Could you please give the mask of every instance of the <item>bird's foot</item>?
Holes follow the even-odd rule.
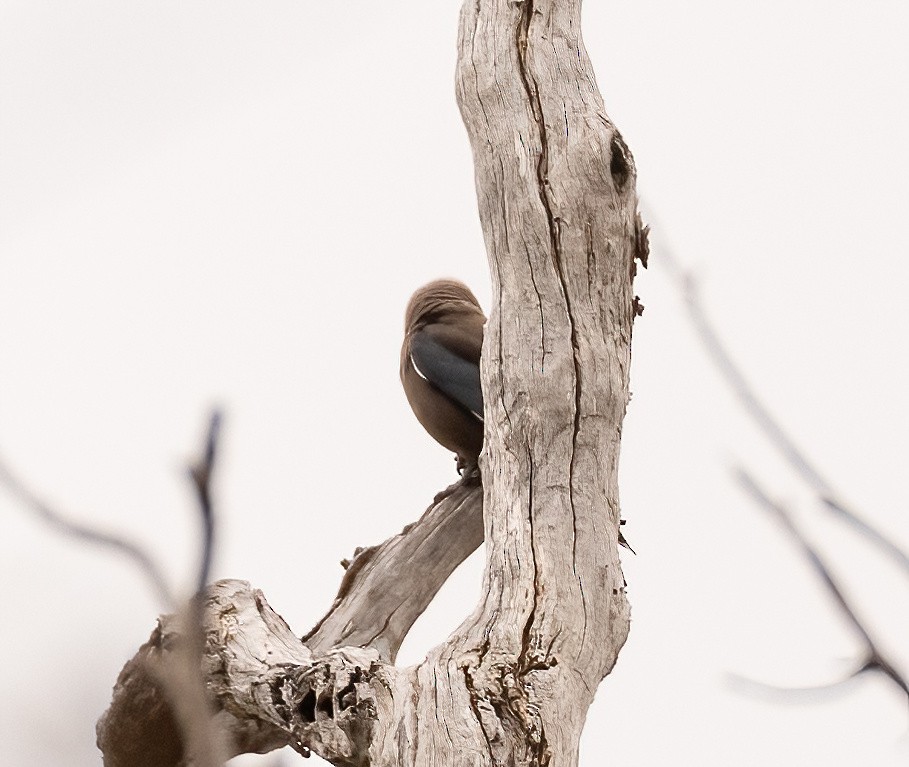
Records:
[[[467,461],[460,456],[456,456],[457,469],[461,479],[460,484],[474,484],[479,482],[480,474],[478,463],[475,461]]]

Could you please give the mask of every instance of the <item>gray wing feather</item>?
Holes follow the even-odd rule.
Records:
[[[483,416],[483,404],[479,365],[456,354],[422,331],[418,331],[412,337],[410,351],[412,363],[420,375],[456,402],[482,420]]]

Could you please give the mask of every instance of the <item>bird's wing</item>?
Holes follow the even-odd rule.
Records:
[[[418,374],[460,405],[471,412],[479,419],[483,419],[483,404],[479,365],[460,356],[449,349],[425,331],[421,330],[414,333],[411,338],[410,349],[411,360]]]

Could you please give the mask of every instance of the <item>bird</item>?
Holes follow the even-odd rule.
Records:
[[[457,455],[458,471],[467,478],[478,474],[478,458],[483,446],[483,397],[480,374],[480,361],[486,318],[476,298],[467,286],[455,280],[436,280],[418,289],[411,298],[405,312],[405,334],[400,357],[400,376],[407,399],[419,422],[437,442]],[[619,529],[617,542],[635,553]]]
[[[400,376],[406,397],[417,419],[428,433],[441,445],[456,454],[459,474],[470,474],[476,471],[483,442],[483,398],[480,374],[480,361],[486,318],[475,296],[465,284],[454,280],[436,280],[418,289],[410,299],[405,312],[405,333],[400,356]]]

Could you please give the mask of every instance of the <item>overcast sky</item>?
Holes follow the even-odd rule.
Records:
[[[75,518],[133,537],[151,550],[181,588],[193,570],[198,527],[183,465],[200,443],[206,411],[216,402],[227,411],[217,489],[220,523],[215,576],[249,579],[300,634],[330,605],[342,574],[338,560],[401,530],[454,478],[453,460],[424,433],[408,409],[396,375],[403,309],[413,289],[438,276],[462,278],[489,305],[487,264],[476,209],[471,153],[453,95],[458,2],[56,2],[0,0],[0,454],[51,502]],[[634,328],[632,401],[625,424],[621,485],[625,533],[639,554],[624,561],[633,613],[631,637],[589,712],[580,765],[905,765],[909,752],[906,703],[885,680],[862,678],[836,697],[780,704],[729,685],[729,673],[782,685],[811,685],[846,676],[860,646],[788,539],[738,490],[728,468],[743,462],[793,511],[832,561],[885,647],[909,670],[909,583],[822,511],[747,421],[699,348],[661,258],[667,246],[693,270],[718,331],[766,401],[847,499],[907,548],[909,237],[909,6],[904,2],[697,2],[587,0],[583,29],[607,108],[636,157],[645,212],[654,226],[652,268],[635,283],[646,309]],[[37,767],[99,765],[93,730],[121,666],[149,634],[162,606],[130,563],[54,535],[0,489],[0,582],[3,586],[0,765]],[[453,577],[408,638],[398,662],[413,663],[457,625],[478,600],[482,558],[475,554]]]

